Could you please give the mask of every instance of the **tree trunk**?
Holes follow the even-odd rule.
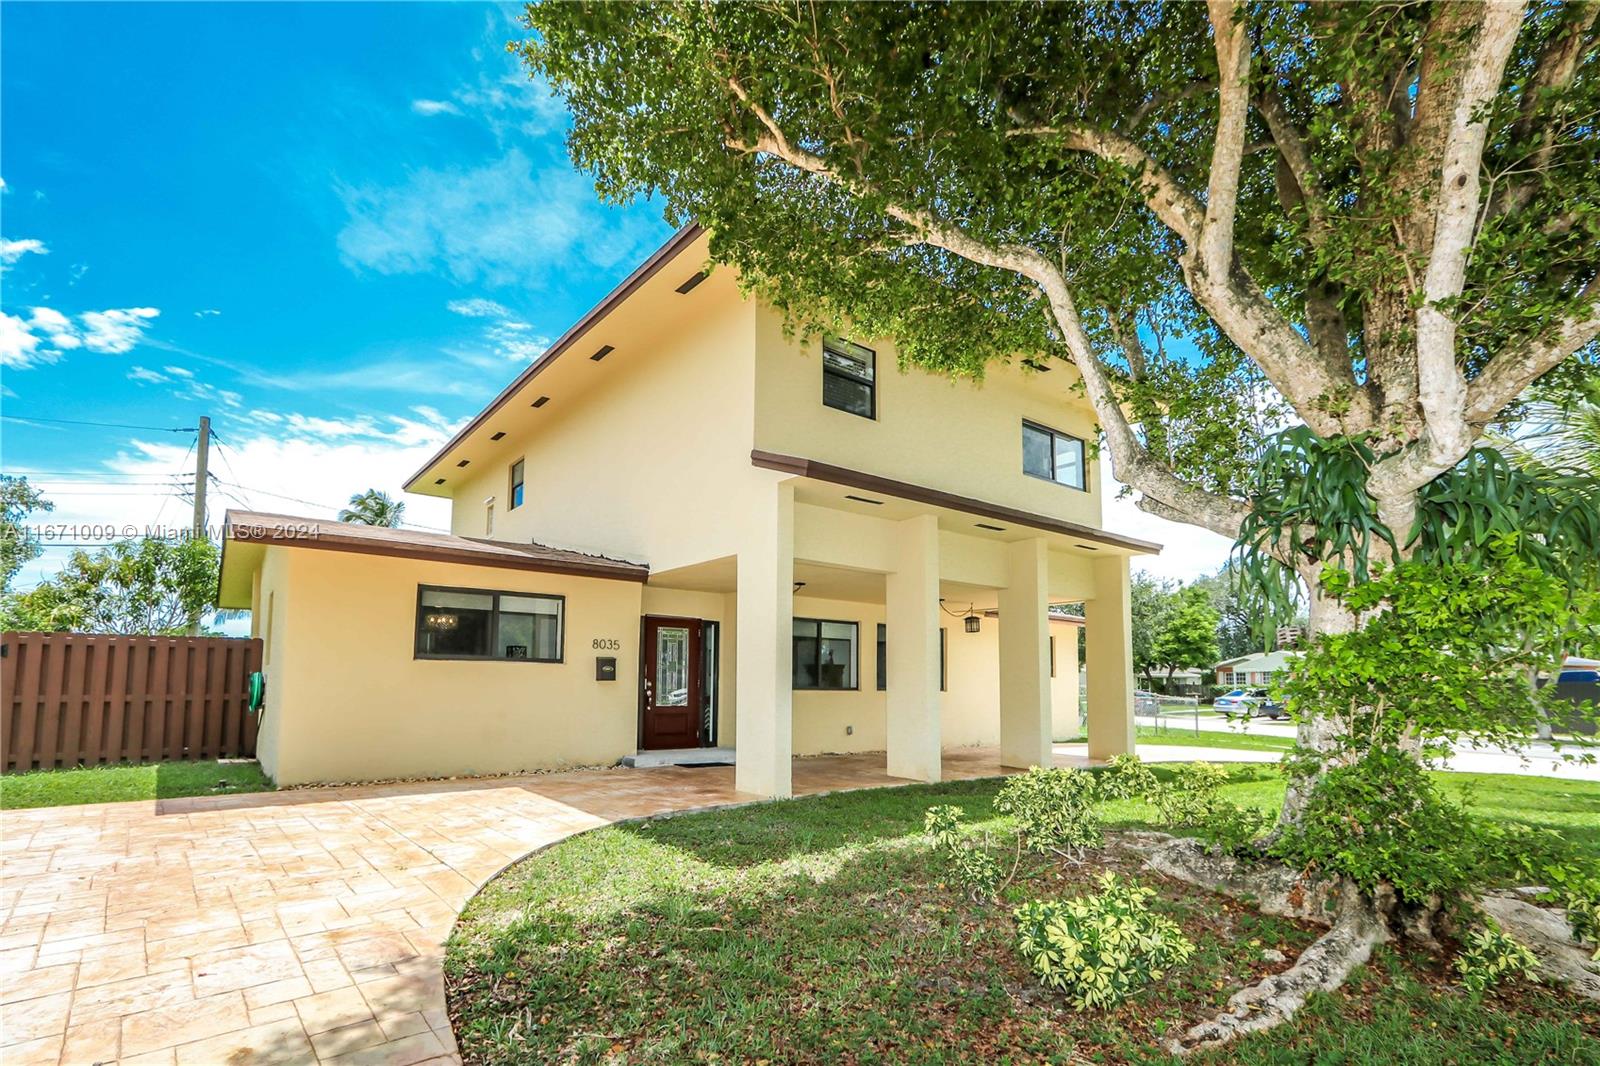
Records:
[[[1333,635],[1352,632],[1357,628],[1357,618],[1339,602],[1323,593],[1317,572],[1307,570],[1302,573],[1309,594],[1308,645],[1321,635]],[[1302,718],[1298,724],[1297,741],[1300,747],[1324,755],[1333,749],[1343,727],[1341,723],[1332,719],[1314,716]],[[1290,776],[1280,817],[1280,826],[1296,823],[1320,777],[1319,772]]]

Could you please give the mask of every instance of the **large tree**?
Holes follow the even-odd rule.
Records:
[[[34,511],[51,511],[54,505],[24,477],[0,475],[0,594],[4,594],[23,565],[40,556],[42,547],[38,539],[30,535],[24,523]]]
[[[60,571],[25,592],[7,593],[0,603],[0,623],[7,629],[123,634],[180,635],[192,631],[193,622],[214,609],[221,552],[208,540],[144,538],[117,542],[94,552],[75,550]],[[219,620],[229,612],[215,612]]]
[[[530,6],[522,56],[572,108],[571,153],[608,197],[660,196],[672,220],[709,227],[712,256],[804,330],[839,326],[894,338],[904,359],[937,371],[976,377],[991,360],[1062,358],[1074,366],[1116,473],[1146,511],[1239,540],[1243,573],[1305,583],[1313,636],[1333,646],[1385,609],[1361,588],[1385,572],[1377,594],[1412,605],[1434,566],[1502,611],[1516,611],[1515,597],[1487,596],[1513,576],[1561,570],[1563,581],[1593,584],[1600,529],[1593,483],[1553,485],[1476,446],[1530,386],[1575,359],[1592,359],[1600,326],[1600,59],[1593,2],[1191,3],[547,3]],[[1359,917],[1279,988],[1285,999],[1337,980],[1371,943],[1373,923]],[[1300,738],[1309,752],[1340,751],[1339,713],[1308,698]],[[1382,728],[1357,732],[1416,740],[1401,706],[1352,688],[1353,712],[1382,708]],[[1283,825],[1293,828],[1321,772],[1293,779]]]
[[[1165,619],[1153,643],[1152,657],[1156,665],[1165,671],[1167,687],[1170,692],[1173,675],[1179,669],[1191,668],[1208,669],[1219,658],[1217,632],[1220,619],[1219,613],[1212,605],[1209,591],[1197,584],[1186,587],[1175,595],[1173,608]]]
[[[1054,4],[554,3],[529,6],[524,58],[572,107],[571,153],[611,198],[659,194],[673,219],[708,225],[713,256],[804,328],[852,321],[860,331],[894,336],[905,359],[954,374],[979,375],[990,360],[1056,356],[1076,366],[1116,473],[1146,511],[1245,540],[1309,586],[1313,632],[1353,629],[1354,614],[1320,592],[1323,566],[1412,553],[1425,488],[1458,465],[1529,385],[1592,345],[1600,330],[1597,6],[1589,3],[1212,3]],[[1323,465],[1357,471],[1323,496]],[[1278,484],[1262,489],[1258,464],[1276,455]],[[1285,441],[1265,433],[1288,418],[1306,431]]]

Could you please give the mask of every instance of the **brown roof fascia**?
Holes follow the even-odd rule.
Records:
[[[547,351],[526,368],[477,415],[404,483],[403,488],[410,492],[412,486],[509,401],[513,396],[564,353],[595,325],[653,277],[705,231],[698,223],[690,223],[679,230],[609,294],[557,339]]]
[[[630,563],[594,563],[544,558],[513,552],[492,554],[457,548],[339,538],[320,531],[302,533],[278,527],[246,524],[230,524],[228,541],[412,559],[424,561],[640,582],[648,580],[648,568]]]
[[[757,450],[752,450],[751,459],[754,466],[853,488],[877,492],[916,502],[950,509],[1073,537],[1142,554],[1159,554],[1162,545],[1116,534],[1075,523],[1005,506],[804,458]]]

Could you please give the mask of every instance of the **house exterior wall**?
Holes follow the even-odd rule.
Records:
[[[1078,374],[1069,364],[1057,362],[1049,372],[1028,371],[1018,364],[990,366],[983,381],[954,380],[916,368],[901,369],[894,343],[880,339],[850,337],[876,352],[877,417],[871,419],[823,405],[822,340],[785,335],[780,313],[762,304],[754,308],[755,366],[755,449],[802,457],[1096,527],[1101,526],[1101,488],[1093,462],[1088,460],[1086,492],[1022,473],[1022,421],[1026,419],[1092,443],[1097,436],[1091,408],[1071,391]]]
[[[267,554],[262,587],[294,592],[274,603],[273,661],[268,663],[268,701],[260,751],[263,767],[281,786],[311,782],[501,773],[575,765],[608,764],[637,749],[637,648],[642,589],[639,583],[294,548],[271,548]],[[566,596],[563,663],[415,659],[413,654],[418,584]],[[619,679],[605,683],[595,679],[595,654],[616,655]],[[598,653],[591,646],[596,638],[617,639],[621,650]]]

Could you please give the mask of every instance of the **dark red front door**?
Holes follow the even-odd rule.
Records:
[[[650,617],[645,619],[643,656],[644,678],[644,702],[641,732],[641,749],[652,750],[698,747],[700,743],[699,730],[701,707],[701,623],[699,619]]]

